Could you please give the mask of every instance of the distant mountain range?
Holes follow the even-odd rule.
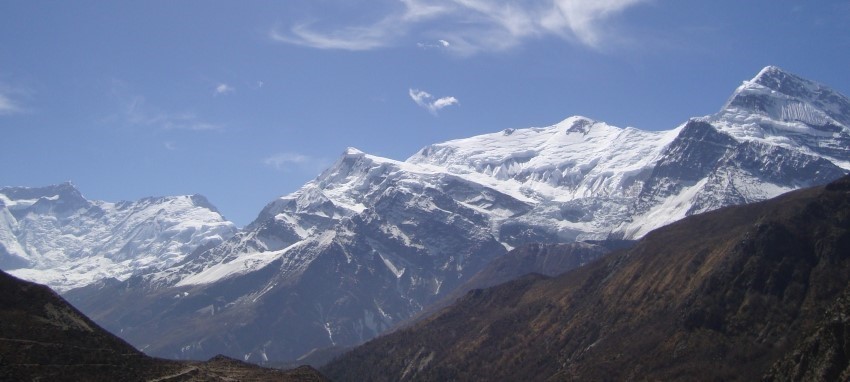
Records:
[[[84,286],[105,278],[125,279],[133,274],[171,266],[178,263],[197,248],[215,246],[232,237],[237,231],[234,224],[225,220],[205,198],[199,195],[142,199],[138,201],[115,203],[87,200],[71,183],[38,188],[12,187],[0,187],[0,268],[22,278],[45,284],[60,292]]]
[[[850,180],[849,176],[824,186],[791,192],[769,201],[724,208],[688,218],[651,232],[630,249],[618,251],[580,268],[554,278],[533,274],[492,288],[472,290],[452,306],[408,328],[374,339],[326,365],[321,371],[334,381],[559,380],[573,381],[670,380],[693,381],[850,381],[847,334],[850,327]]]
[[[164,229],[151,218],[140,219],[140,226],[103,237],[143,237],[147,240],[125,240],[131,248],[147,245],[156,250],[135,251],[105,250],[94,244],[79,247],[87,264],[106,257],[117,270],[92,273],[89,266],[69,265],[81,257],[61,250],[47,263],[34,254],[32,241],[50,241],[42,248],[63,248],[54,241],[87,236],[62,229],[32,231],[30,221],[64,221],[55,217],[78,214],[86,208],[38,209],[33,206],[59,201],[52,192],[38,197],[10,196],[9,188],[0,189],[0,241],[5,248],[3,266],[21,277],[63,269],[62,277],[29,277],[56,287],[82,286],[66,293],[66,297],[95,320],[150,354],[182,358],[207,358],[219,353],[255,362],[295,359],[315,349],[359,344],[416,315],[426,307],[444,299],[509,250],[528,244],[608,239],[639,239],[654,229],[692,215],[727,206],[761,201],[801,187],[823,184],[843,176],[850,167],[850,100],[837,91],[770,66],[739,87],[717,114],[690,120],[670,131],[648,131],[616,127],[582,117],[572,117],[548,127],[509,130],[427,146],[402,163],[349,148],[334,165],[299,190],[270,202],[252,224],[237,232],[205,203],[191,204],[206,217],[190,219],[193,230]],[[134,235],[130,232],[166,232],[171,234]]]

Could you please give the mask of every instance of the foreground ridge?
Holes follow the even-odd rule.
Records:
[[[0,271],[0,330],[0,380],[99,381],[274,381],[326,381],[319,373],[308,367],[287,371],[266,369],[221,356],[215,357],[206,362],[182,362],[151,358],[140,352],[122,340],[107,332],[76,310],[47,287],[20,280]]]

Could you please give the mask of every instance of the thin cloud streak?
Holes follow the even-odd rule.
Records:
[[[9,97],[4,94],[0,93],[0,115],[9,115],[19,113],[23,110],[13,101]]]
[[[319,49],[334,49],[354,51],[364,51],[383,47],[388,43],[385,27],[378,25],[371,27],[351,27],[324,33],[312,31],[309,24],[300,24],[292,27],[289,34],[285,34],[278,31],[278,29],[272,29],[269,35],[272,40],[289,44],[309,47]]]
[[[14,99],[14,96],[27,95],[28,92],[18,89],[10,88],[0,83],[0,115],[10,115],[23,113],[27,111],[20,103],[19,101]]]
[[[446,49],[450,47],[451,45],[449,42],[443,39],[440,39],[433,43],[425,42],[421,42],[417,43],[417,47],[424,49]]]
[[[204,121],[194,114],[189,112],[175,113],[171,113],[160,110],[158,108],[148,105],[144,97],[136,96],[126,106],[121,118],[131,125],[156,127],[165,130],[213,131],[219,131],[224,129],[223,126]]]
[[[225,130],[224,126],[206,121],[192,112],[187,111],[177,112],[164,110],[148,102],[146,98],[128,90],[128,84],[121,80],[113,78],[111,82],[110,95],[119,110],[101,119],[103,123],[117,124],[126,126],[145,127],[163,130],[214,131],[221,131]]]
[[[288,168],[289,165],[298,165],[309,162],[310,158],[304,155],[296,153],[287,152],[285,153],[280,153],[273,155],[269,157],[264,160],[264,164],[273,168],[277,170],[282,170]]]
[[[461,55],[469,55],[486,51],[501,51],[515,47],[530,39],[548,36],[554,36],[596,49],[602,49],[611,36],[607,23],[610,18],[628,9],[651,0],[532,0],[519,3],[507,0],[401,0],[401,10],[390,11],[381,19],[371,24],[325,28],[317,27],[315,22],[295,24],[286,30],[276,27],[269,32],[269,37],[274,41],[320,49],[335,49],[355,51],[372,50],[396,45],[406,37],[414,33],[436,39],[440,44],[426,43],[416,44],[421,48],[443,47]]]
[[[325,168],[328,164],[326,160],[314,158],[309,156],[294,152],[282,152],[269,156],[263,160],[263,164],[277,171],[288,172],[295,170],[302,171],[313,171],[318,172]]]

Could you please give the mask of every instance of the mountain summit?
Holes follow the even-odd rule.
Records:
[[[316,348],[353,345],[372,338],[446,296],[508,250],[532,242],[549,243],[612,238],[635,239],[681,218],[727,206],[764,200],[798,188],[825,183],[844,175],[849,168],[847,96],[770,66],[738,88],[718,114],[689,120],[670,131],[655,131],[621,128],[583,117],[571,117],[552,126],[509,130],[430,145],[403,162],[348,149],[331,168],[295,192],[271,201],[248,227],[218,246],[192,253],[170,267],[137,273],[118,287],[94,286],[68,293],[68,297],[96,320],[152,354],[170,357],[204,358],[219,353],[254,361],[294,359]]]
[[[744,82],[734,93],[722,110],[707,120],[722,131],[742,141],[758,142],[796,150],[809,151],[828,158],[843,168],[850,168],[847,157],[847,149],[850,145],[850,99],[824,85],[798,77],[773,66],[764,68],[753,80]]]

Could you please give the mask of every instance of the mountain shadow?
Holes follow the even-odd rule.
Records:
[[[124,341],[102,329],[47,287],[17,279],[0,270],[0,380],[7,381],[41,380],[58,381],[303,381],[326,381],[317,371],[307,367],[286,371],[263,368],[221,356],[215,357],[206,362],[175,361],[153,358],[145,355]]]

